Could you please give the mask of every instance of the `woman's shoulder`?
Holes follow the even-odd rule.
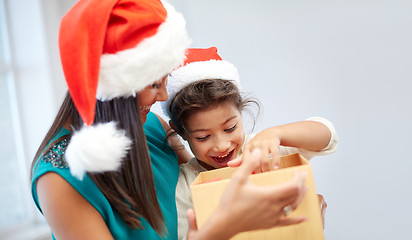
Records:
[[[65,152],[69,142],[69,138],[64,138],[52,145],[48,151],[46,152],[42,158],[42,162],[45,163],[49,163],[55,168],[68,168],[68,165],[65,159]]]
[[[155,113],[149,112],[147,116],[146,122],[144,123],[143,127],[145,131],[146,135],[164,135],[165,137],[166,132],[164,127],[165,121],[162,119],[157,115]],[[162,122],[163,120],[164,124]]]
[[[164,150],[163,151],[167,150],[167,152],[173,151],[172,152],[174,153],[173,149],[170,147],[167,141],[167,135],[169,132],[170,127],[168,127],[168,125],[162,118],[155,114],[151,112],[148,113],[147,119],[144,125],[143,125],[148,145],[149,145],[149,151],[152,146],[153,145],[160,149]]]
[[[37,160],[34,165],[32,175],[33,180],[36,180],[40,176],[49,171],[59,171],[57,172],[63,171],[69,168],[67,163],[65,159],[65,152],[70,140],[68,135],[56,134],[56,136],[52,138],[49,145],[45,149],[45,151]]]
[[[44,182],[49,182],[50,179],[57,178],[62,181],[56,181],[56,185],[52,185],[58,188],[65,188],[66,185],[70,186],[86,199],[93,203],[95,201],[97,203],[101,201],[101,199],[105,199],[101,192],[87,174],[84,179],[80,180],[76,178],[71,174],[69,166],[65,158],[65,152],[70,141],[70,135],[62,134],[56,134],[56,136],[52,139],[50,144],[46,149],[45,153],[38,159],[33,168],[32,177],[32,195],[37,206],[41,211],[38,201],[38,191],[37,186],[40,179]],[[62,133],[71,133],[67,130]],[[58,187],[57,183],[63,184]]]

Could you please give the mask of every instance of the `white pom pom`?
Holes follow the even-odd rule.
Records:
[[[125,132],[116,128],[116,125],[113,121],[108,123],[100,124],[93,126],[85,126],[80,129],[80,131],[74,133],[66,150],[65,158],[70,168],[70,171],[72,175],[80,180],[82,180],[86,172],[98,172],[115,171],[119,168],[131,145],[131,140],[125,136]]]

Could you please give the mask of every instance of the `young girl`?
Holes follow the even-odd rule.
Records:
[[[51,229],[55,239],[177,239],[177,217],[175,201],[175,188],[178,177],[178,157],[170,146],[164,144],[166,133],[161,119],[150,112],[151,104],[167,99],[165,75],[182,63],[189,43],[185,28],[185,20],[166,1],[152,0],[79,0],[63,18],[60,27],[59,45],[62,64],[69,91],[52,125],[37,152],[32,166],[32,196],[38,208],[44,216]],[[250,184],[246,177],[257,167],[260,156],[258,150],[242,166],[237,179],[230,182],[231,190],[226,192],[224,201],[202,229],[198,230],[193,226],[188,236],[192,239],[228,239],[238,232],[297,223],[302,220],[291,218],[283,218],[276,208],[267,215],[267,208],[260,211],[251,211],[260,201],[288,203],[292,201],[297,205],[304,193],[299,183],[305,178],[301,176],[279,187],[270,189],[272,198],[257,193],[261,188]],[[239,216],[247,216],[251,222],[244,221],[233,224]],[[190,222],[194,222],[194,214],[189,213]],[[234,199],[238,199],[238,203],[227,205]],[[243,204],[247,195],[248,204]]]
[[[187,209],[192,208],[190,192],[190,185],[200,172],[228,166],[237,166],[241,158],[235,159],[243,152],[243,157],[248,156],[253,149],[260,148],[264,154],[260,171],[267,171],[277,167],[278,155],[285,155],[298,152],[310,160],[313,156],[328,154],[334,152],[337,146],[337,138],[332,124],[324,118],[311,118],[305,121],[269,128],[255,135],[245,135],[241,113],[245,106],[256,102],[250,99],[242,99],[239,90],[239,81],[236,68],[231,64],[223,60],[218,56],[216,47],[207,49],[188,49],[185,65],[170,74],[168,87],[169,99],[163,105],[164,110],[170,117],[170,124],[174,131],[187,141],[195,157],[186,164],[181,165],[176,193],[176,200],[178,209],[179,231],[179,239],[184,239],[188,228],[186,217]]]

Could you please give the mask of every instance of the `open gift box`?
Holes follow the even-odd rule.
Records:
[[[309,189],[304,198],[299,206],[290,216],[306,216],[309,221],[295,225],[271,228],[270,229],[246,232],[240,233],[234,236],[231,240],[266,240],[270,239],[285,240],[324,240],[323,228],[318,197],[316,192],[314,180],[311,166],[309,162],[299,154],[291,154],[293,155],[282,156],[280,162],[280,169],[268,172],[250,175],[248,180],[257,185],[275,185],[292,180],[295,170],[306,171],[308,174],[304,183]],[[198,227],[201,228],[206,221],[219,204],[222,195],[232,175],[238,169],[234,168],[223,168],[200,173],[191,186],[192,198]]]

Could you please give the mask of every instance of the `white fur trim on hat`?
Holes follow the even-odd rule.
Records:
[[[114,98],[122,96],[126,97],[131,96],[136,96],[137,92],[157,81],[171,72],[173,69],[182,64],[185,58],[185,51],[191,42],[185,27],[186,24],[182,14],[178,13],[168,2],[162,2],[167,12],[167,16],[165,22],[161,24],[157,32],[154,36],[147,38],[141,42],[134,48],[121,51],[114,54],[104,54],[101,59],[100,73],[97,91],[96,98],[102,100],[110,100]]]
[[[99,172],[114,171],[118,170],[131,145],[131,140],[126,136],[124,131],[117,129],[115,122],[108,122],[110,123],[99,124],[92,126],[84,126],[78,131],[74,133],[66,150],[65,157],[70,169],[71,174],[80,180],[82,180],[86,172]]]
[[[167,92],[169,97],[165,102],[161,102],[162,107],[163,111],[166,116],[170,116],[169,107],[172,100],[176,95],[179,91],[191,83],[201,80],[208,79],[213,79],[232,80],[239,89],[241,89],[240,83],[239,76],[237,69],[233,64],[227,61],[223,60],[211,60],[207,61],[192,62],[173,71],[168,78]]]

